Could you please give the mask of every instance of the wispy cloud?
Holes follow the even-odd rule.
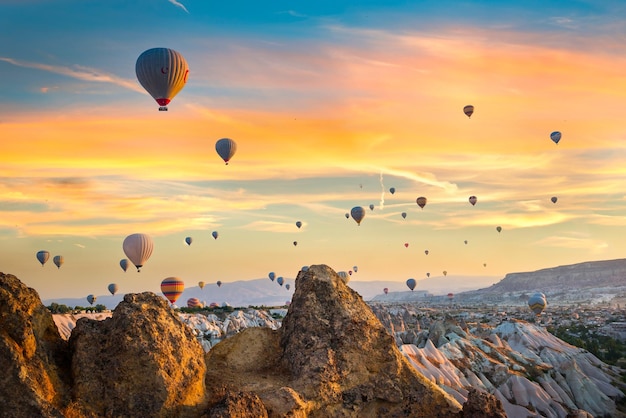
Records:
[[[51,65],[33,62],[18,60],[8,57],[0,57],[0,60],[16,66],[36,69],[62,75],[76,79],[92,82],[107,83],[113,84],[127,89],[139,92],[144,92],[142,88],[134,81],[122,78],[112,74],[96,69],[78,65],[72,67]],[[47,87],[46,90],[41,92],[48,92]]]
[[[183,4],[175,0],[169,0],[167,1],[174,5],[180,8],[186,12],[189,13],[189,12]]]

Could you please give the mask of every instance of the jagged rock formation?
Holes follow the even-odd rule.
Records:
[[[62,417],[61,408],[69,402],[70,375],[67,343],[60,337],[49,312],[41,303],[38,293],[33,289],[26,287],[14,276],[0,272],[0,369],[2,373],[0,380],[0,416],[8,418],[13,417]]]
[[[394,340],[359,296],[347,286],[331,268],[319,265],[299,274],[293,301],[280,329],[249,328],[217,344],[205,355],[191,329],[183,324],[164,299],[151,293],[127,294],[109,318],[100,321],[79,319],[68,343],[61,339],[53,324],[51,315],[42,305],[36,293],[11,276],[0,275],[1,328],[0,339],[0,363],[7,372],[0,381],[0,417],[169,417],[305,418],[310,417],[500,417],[502,410],[496,400],[482,394],[468,395],[468,410],[464,413],[460,404],[413,368],[395,345]],[[483,404],[485,412],[481,416],[477,404]]]
[[[167,301],[150,292],[139,294],[127,294],[114,311],[112,317],[102,321],[83,318],[78,321],[69,341],[72,354],[72,373],[74,378],[73,395],[86,411],[97,416],[173,416],[182,414],[186,407],[195,406],[204,400],[204,377],[206,369],[204,361],[204,351],[189,328],[181,323],[177,315],[168,305]]]

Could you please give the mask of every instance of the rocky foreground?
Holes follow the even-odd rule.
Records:
[[[152,293],[127,294],[108,319],[100,321],[85,318],[78,320],[69,340],[62,339],[49,312],[42,304],[36,291],[25,286],[15,276],[0,274],[0,366],[4,372],[0,384],[0,417],[384,417],[506,417],[500,401],[486,392],[470,390],[463,405],[416,370],[396,346],[393,338],[358,294],[349,288],[331,268],[319,264],[299,273],[292,302],[280,328],[249,328],[217,344],[206,354],[190,328],[173,312],[164,299]]]

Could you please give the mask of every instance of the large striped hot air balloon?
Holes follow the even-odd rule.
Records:
[[[153,241],[147,234],[135,233],[126,237],[123,242],[123,250],[128,258],[136,267],[138,272],[140,269],[149,258],[151,256],[153,249]]]
[[[218,154],[224,161],[227,166],[229,162],[234,155],[237,150],[237,145],[235,141],[229,138],[222,138],[217,141],[215,145],[215,149]]]
[[[139,82],[146,90],[158,103],[160,111],[166,111],[169,103],[183,88],[187,81],[189,70],[188,65],[181,53],[168,48],[153,48],[143,52],[138,58],[136,62],[136,75]]]
[[[50,254],[49,252],[45,250],[40,250],[42,251],[37,252],[36,256],[38,260],[41,264],[42,266],[46,263],[50,256]]]
[[[162,281],[161,286],[161,290],[165,297],[173,304],[174,304],[184,290],[184,282],[180,279],[176,277],[168,277]]]

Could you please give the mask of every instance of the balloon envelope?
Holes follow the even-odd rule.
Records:
[[[301,228],[302,224],[302,223],[301,221],[297,221],[296,224],[297,228]]]
[[[135,233],[126,237],[123,242],[123,250],[127,257],[136,267],[138,272],[140,269],[149,258],[151,256],[153,249],[153,241],[147,234]]]
[[[540,315],[545,308],[547,304],[545,296],[541,293],[534,293],[528,300],[528,306],[536,315]]]
[[[402,212],[401,215],[404,219],[406,219],[407,213],[406,212]]]
[[[168,277],[162,281],[161,286],[161,290],[165,297],[166,297],[173,305],[179,297],[184,291],[184,282],[180,279],[176,277]]]
[[[384,288],[383,290],[384,294],[388,294],[388,288]]]
[[[212,234],[213,238],[216,239],[217,239],[219,235],[217,231],[213,231]]]
[[[290,288],[290,284],[285,284],[285,287],[288,291]]]
[[[396,189],[393,187],[392,186],[389,190],[392,195],[395,193]]]
[[[447,276],[447,271],[443,271],[443,275],[446,276]]]
[[[415,279],[411,278],[407,280],[406,283],[410,290],[413,291],[416,285],[416,283]]]
[[[369,205],[370,210],[374,210],[374,205],[372,204]]]
[[[423,209],[427,202],[427,198],[425,197],[419,197],[416,199],[416,203]]]
[[[562,136],[561,132],[557,131],[555,131],[550,134],[550,136],[551,140],[557,144],[558,144]]]
[[[191,245],[192,241],[193,241],[192,237],[187,237],[186,236],[185,241],[187,244],[187,245]]]
[[[477,202],[477,197],[475,196],[470,196],[468,200],[469,200],[469,202],[473,207]]]
[[[197,298],[193,297],[187,300],[187,307],[190,308],[202,308],[203,306],[202,302]]]
[[[129,264],[129,260],[127,259],[124,259],[120,260],[120,267],[126,272],[128,268]]]
[[[221,287],[222,283],[222,282],[218,280],[216,283],[218,287]]]
[[[187,63],[183,56],[178,52],[168,48],[153,48],[145,51],[139,56],[136,62],[136,75],[139,82],[144,88],[157,102],[160,105],[159,110],[167,110],[167,106],[172,99],[182,90],[186,83],[189,71]]]
[[[60,255],[56,255],[58,256],[54,256],[53,261],[57,268],[60,268],[61,266],[64,262],[64,257]]]
[[[270,272],[268,275],[269,279],[272,281],[274,281],[275,277],[275,273],[274,272]]]
[[[227,165],[230,160],[234,155],[237,149],[237,145],[236,145],[235,141],[229,138],[222,138],[217,141],[215,145],[215,149],[218,154],[224,161]]]
[[[97,297],[92,294],[91,294],[89,295],[88,295],[86,299],[87,299],[88,302],[92,305],[97,299]]]
[[[108,285],[108,289],[111,294],[114,295],[118,290],[118,285],[114,283],[112,283]]]
[[[279,277],[276,279],[277,283],[281,286],[283,285],[284,281],[283,277],[281,277],[283,276]]]
[[[36,256],[38,260],[42,265],[42,266],[46,263],[50,256],[50,254],[48,251],[42,250],[38,252],[37,252]]]
[[[552,203],[556,203],[558,200],[559,199],[555,196],[551,197],[551,199]]]
[[[203,281],[199,281],[198,283],[198,287],[199,285],[200,289],[203,289],[204,285],[205,287],[205,282]]]
[[[466,105],[465,107],[464,105],[463,111],[468,118],[471,117],[474,111],[474,106],[472,105]]]
[[[352,217],[357,223],[359,226],[365,215],[365,210],[364,208],[360,206],[356,206],[351,209],[351,215]]]
[[[355,273],[358,272],[358,266],[354,265],[356,266],[353,266],[353,270]]]
[[[496,229],[499,233],[501,232],[502,228],[501,226],[497,226]]]

